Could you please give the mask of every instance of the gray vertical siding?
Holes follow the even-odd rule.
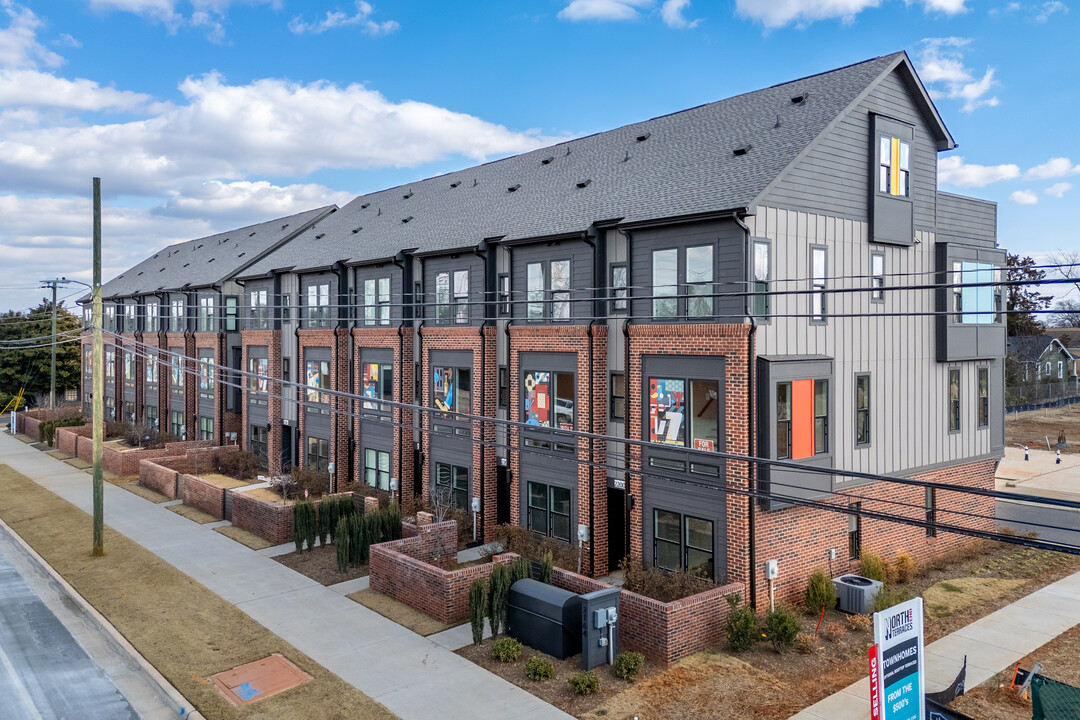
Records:
[[[527,284],[527,267],[529,263],[545,262],[545,283],[550,285],[550,273],[548,266],[551,261],[571,260],[571,323],[588,322],[592,315],[593,279],[593,249],[582,241],[570,241],[549,243],[544,242],[518,246],[513,249],[513,266],[511,276],[512,297],[515,301],[512,305],[512,317],[517,318],[516,323],[527,324],[527,310],[526,296]],[[550,315],[550,303],[546,309]]]
[[[477,325],[483,321],[484,314],[482,304],[484,300],[484,264],[481,258],[469,251],[463,251],[455,257],[447,256],[436,256],[425,259],[423,275],[423,290],[424,316],[430,325],[436,325],[435,298],[435,275],[440,272],[451,272],[450,294],[453,301],[453,272],[457,270],[468,269],[470,273],[469,280],[470,324]],[[515,270],[519,260],[514,258]],[[453,326],[458,324],[452,321],[447,326]]]

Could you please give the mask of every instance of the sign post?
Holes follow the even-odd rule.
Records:
[[[925,672],[923,638],[923,598],[916,598],[874,614],[874,626],[875,644],[870,650],[871,717],[875,720],[925,720]]]

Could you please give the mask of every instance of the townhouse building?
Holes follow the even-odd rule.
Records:
[[[962,538],[935,530],[940,523],[992,529],[992,504],[961,492],[879,480],[879,475],[989,489],[1004,443],[1002,404],[1005,328],[995,281],[1006,259],[996,240],[995,204],[937,191],[937,156],[956,145],[904,52],[895,54],[359,198],[332,213],[322,212],[304,229],[229,276],[244,309],[231,366],[247,371],[236,407],[241,442],[277,473],[296,465],[333,471],[338,483],[365,483],[393,492],[406,504],[440,489],[459,507],[473,510],[478,537],[489,538],[506,522],[581,548],[583,571],[603,576],[628,554],[667,569],[694,569],[718,581],[745,581],[756,596],[765,593],[763,562],[779,560],[778,593],[793,593],[816,566],[844,572],[862,547],[927,556],[954,546]],[[879,513],[899,515],[912,524],[888,522]]]

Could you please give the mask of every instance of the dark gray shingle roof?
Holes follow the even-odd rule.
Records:
[[[197,287],[208,287],[231,277],[283,242],[288,241],[321,216],[337,207],[331,205],[193,240],[178,243],[167,247],[101,286],[103,298],[122,297],[156,292],[160,290],[177,290],[186,286]]]
[[[748,207],[781,172],[864,91],[905,56],[897,53],[865,62],[471,168],[358,197],[329,218],[244,271],[243,276],[263,275],[275,270],[323,268],[337,261],[354,262],[387,258],[404,249],[429,252],[474,246],[484,238],[524,239],[582,232],[594,222],[621,218],[626,223]],[[744,155],[735,155],[734,149],[750,146]],[[792,102],[796,96],[806,96],[803,103]]]
[[[1007,354],[1012,354],[1022,362],[1037,362],[1050,344],[1054,341],[1054,338],[1048,335],[1040,336],[1015,336],[1007,338]]]

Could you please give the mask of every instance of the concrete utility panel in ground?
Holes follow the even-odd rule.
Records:
[[[23,720],[50,720],[55,717],[70,720],[95,720],[99,718],[114,720],[136,720],[139,716],[120,692],[56,617],[32,591],[8,561],[0,554],[0,717]]]

